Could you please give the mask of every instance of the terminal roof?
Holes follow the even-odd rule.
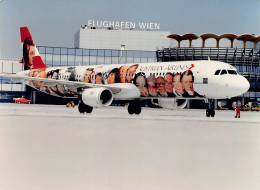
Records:
[[[208,39],[209,38],[215,38],[217,41],[219,38],[220,37],[216,34],[212,33],[206,33],[199,36],[204,40]]]
[[[256,37],[254,35],[248,34],[243,34],[239,36],[235,34],[231,33],[224,33],[220,35],[218,35],[214,33],[205,33],[201,35],[199,35],[192,33],[188,33],[186,34],[181,35],[177,34],[171,34],[167,36],[167,38],[176,39],[174,40],[178,41],[178,47],[180,47],[180,44],[182,40],[189,40],[190,42],[190,46],[189,44],[190,48],[192,44],[192,40],[194,40],[200,38],[202,39],[202,47],[205,47],[205,41],[210,38],[212,38],[216,39],[216,46],[219,47],[219,41],[224,38],[226,38],[230,40],[231,44],[231,48],[233,48],[233,42],[235,39],[240,40],[242,40],[244,43],[244,48],[247,41],[250,41],[254,43],[254,47],[256,48],[257,43],[260,42],[260,36]]]
[[[188,33],[183,35],[182,34],[182,38],[186,40],[192,40],[197,39],[200,37],[196,34],[192,33]]]
[[[243,34],[239,36],[238,36],[237,40],[248,41],[254,41],[256,37],[254,35],[248,34]]]
[[[238,36],[235,34],[229,33],[225,33],[219,36],[221,38],[219,39],[226,38],[230,40],[233,40],[237,38]]]

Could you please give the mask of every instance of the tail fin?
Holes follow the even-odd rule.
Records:
[[[23,58],[24,70],[35,69],[43,68],[47,68],[47,67],[42,60],[37,48],[36,47],[33,40],[31,35],[27,27],[21,27],[20,30],[21,38],[21,42],[23,45]]]

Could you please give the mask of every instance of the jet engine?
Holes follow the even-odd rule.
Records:
[[[164,108],[169,109],[183,109],[186,105],[188,100],[186,99],[158,99],[151,101],[156,105],[158,105]]]
[[[104,107],[109,106],[112,102],[113,98],[113,94],[112,94],[111,90],[110,90],[106,88],[100,87],[102,88],[89,88],[84,90],[81,97],[84,104],[85,104],[92,107]]]

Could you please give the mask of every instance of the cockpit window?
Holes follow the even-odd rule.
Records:
[[[227,70],[222,70],[221,73],[221,75],[227,74]]]
[[[219,74],[221,70],[217,70],[215,73],[215,75],[219,75]]]
[[[234,75],[236,75],[238,73],[234,70],[228,70],[228,73]]]

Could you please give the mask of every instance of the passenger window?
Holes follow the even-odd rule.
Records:
[[[238,73],[234,70],[228,70],[228,73],[234,75],[236,75]]]
[[[214,75],[219,75],[219,74],[221,70],[217,70]]]
[[[222,70],[221,73],[221,75],[223,75],[227,74],[227,70]]]

